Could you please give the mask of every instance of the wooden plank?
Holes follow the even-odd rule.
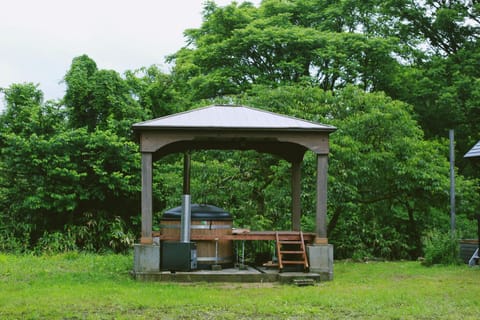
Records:
[[[253,232],[238,234],[210,235],[208,234],[191,235],[191,240],[244,240],[248,241],[263,240],[275,240],[275,231],[251,231]],[[153,231],[153,236],[158,237],[162,240],[179,241],[179,236],[165,235],[161,235],[159,231]],[[282,231],[282,240],[287,240],[289,239],[294,240],[298,240],[298,232]],[[304,240],[309,243],[314,243],[315,237],[315,233],[304,233]]]
[[[279,236],[279,232],[275,232],[275,238],[276,248],[278,255],[278,261],[280,271],[282,268],[283,270],[283,264],[281,250],[281,246]]]
[[[472,244],[474,245],[479,243],[478,240],[479,239],[461,239],[459,240],[460,244]]]
[[[300,260],[283,260],[282,263],[286,265],[304,265],[304,262]]]
[[[321,245],[327,245],[328,243],[328,238],[326,238],[316,237],[314,240],[314,244]]]
[[[153,243],[153,238],[151,237],[141,237],[140,242],[140,244],[148,244],[148,245]]]

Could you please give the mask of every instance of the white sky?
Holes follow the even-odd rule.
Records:
[[[100,69],[112,69],[122,74],[125,70],[131,70],[158,63],[167,71],[164,58],[180,49],[186,43],[182,33],[186,29],[199,27],[202,21],[201,14],[204,0],[0,0],[0,87],[6,88],[13,83],[31,82],[40,84],[39,88],[44,92],[45,100],[63,97],[65,87],[61,82],[74,57],[85,54],[92,58]],[[228,5],[233,0],[214,0],[219,6]],[[258,6],[261,0],[248,0]],[[0,111],[4,104],[2,95],[0,105]],[[236,0],[240,4],[244,0]]]

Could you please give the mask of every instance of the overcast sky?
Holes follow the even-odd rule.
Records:
[[[0,0],[0,87],[7,87],[13,83],[31,82],[40,84],[40,88],[44,93],[46,100],[63,97],[65,87],[61,82],[74,57],[85,54],[91,57],[100,69],[112,69],[121,72],[155,64],[162,65],[167,72],[164,57],[175,52],[185,45],[183,34],[184,29],[200,27],[202,19],[201,15],[204,0]],[[214,0],[220,6],[229,4],[232,0]],[[258,6],[262,0],[248,0]],[[1,110],[4,101],[2,95],[0,106]]]

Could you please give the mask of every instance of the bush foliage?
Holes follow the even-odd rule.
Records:
[[[460,264],[459,250],[459,246],[458,237],[450,232],[441,232],[435,229],[428,232],[424,238],[424,248],[425,254],[423,264],[427,266],[431,266],[436,264],[451,265]]]

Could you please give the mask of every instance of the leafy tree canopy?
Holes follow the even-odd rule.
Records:
[[[399,54],[396,37],[381,37],[361,32],[361,28],[368,29],[371,22],[366,20],[366,7],[348,1],[342,6],[322,1],[264,1],[264,2],[258,9],[246,3],[239,5],[234,3],[222,8],[207,2],[204,13],[204,22],[200,28],[185,31],[189,45],[170,57],[170,61],[175,62],[174,74],[188,83],[196,98],[207,98],[241,92],[247,89],[253,84],[271,84],[280,85],[305,81],[316,83],[325,90],[330,90],[343,87],[348,83],[357,84],[368,90],[383,89],[389,76],[398,64],[392,55]],[[377,4],[368,2],[368,8],[375,8]],[[346,16],[350,19],[340,19]]]
[[[133,98],[130,88],[125,80],[121,78],[117,72],[112,70],[98,70],[95,62],[86,55],[82,55],[73,59],[72,64],[65,77],[65,82],[67,87],[64,102],[69,116],[70,126],[74,128],[86,127],[90,131],[110,128],[124,137],[130,130],[131,122],[140,121],[148,117],[149,113],[139,105],[137,101]]]

